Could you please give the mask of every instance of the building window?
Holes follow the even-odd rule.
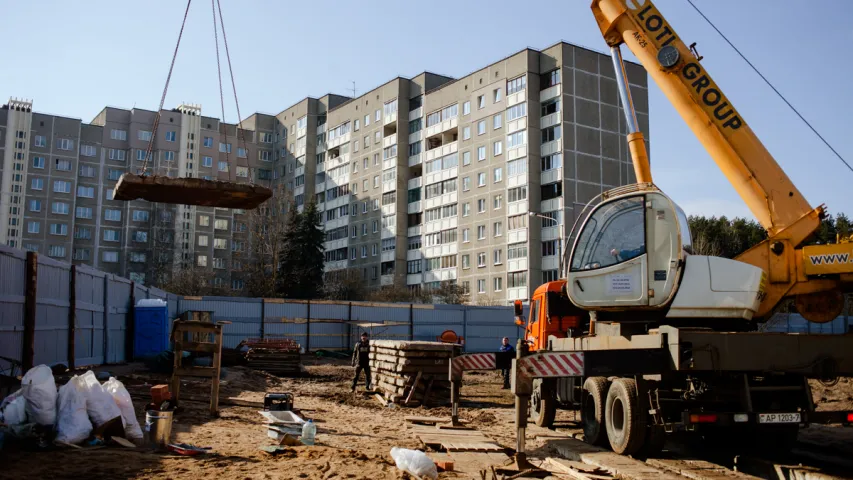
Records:
[[[521,76],[507,81],[507,94],[510,95],[516,93],[525,89],[526,87],[526,76]]]
[[[176,132],[174,131],[166,131],[165,134],[165,140],[169,142],[175,142],[176,140]]]
[[[75,227],[75,233],[74,238],[77,239],[87,240],[91,240],[92,236],[91,233],[91,229],[87,227]]]
[[[82,261],[90,261],[90,249],[80,249],[73,249],[72,254],[73,256],[73,260]]]
[[[228,220],[222,219],[216,219],[215,221],[214,228],[217,230],[227,230],[228,228]]]
[[[78,197],[87,198],[93,198],[94,196],[94,187],[81,186],[77,186],[77,195]]]
[[[513,133],[507,136],[507,144],[509,149],[520,146],[526,144],[527,140],[527,132],[524,130],[517,132]]]
[[[64,258],[66,254],[66,249],[64,246],[56,245],[50,245],[48,256],[55,258]]]
[[[122,173],[120,170],[113,169],[109,169],[108,172],[108,179],[111,180],[117,180],[121,177]]]
[[[126,130],[118,129],[111,129],[110,138],[113,140],[127,141],[127,132]]]
[[[471,158],[470,151],[466,151],[462,153],[463,162],[463,166],[468,165],[470,165],[471,161]]]
[[[478,174],[478,187],[482,187],[486,185],[486,174],[485,172],[481,172],[479,173]]]
[[[498,237],[502,236],[502,222],[495,222],[493,225],[493,235],[494,237]]]
[[[44,182],[45,181],[41,178],[33,178],[31,181],[31,189],[34,190],[43,190]]]
[[[27,232],[31,234],[36,234],[40,233],[40,222],[35,221],[32,221],[28,222]]]
[[[481,252],[477,254],[477,262],[478,268],[481,268],[486,266],[486,254],[485,252]]]
[[[540,89],[544,90],[553,86],[560,84],[560,72],[559,68],[554,70],[540,75]]]
[[[502,114],[498,114],[493,117],[493,129],[497,130],[501,128],[502,126]]]
[[[65,224],[55,223],[50,225],[50,235],[65,236],[67,235],[67,225]]]
[[[95,177],[96,169],[90,165],[80,164],[79,169],[79,176],[89,178]]]
[[[478,107],[478,109],[482,109],[486,107],[485,96],[483,95],[481,95],[477,97]]]
[[[30,200],[29,205],[29,210],[32,212],[40,212],[41,210],[41,200]]]
[[[507,283],[508,288],[527,287],[527,274],[526,270],[521,272],[512,272],[507,274]]]
[[[117,230],[105,229],[104,232],[103,239],[104,241],[117,242],[120,240],[120,232]]]
[[[45,163],[45,159],[42,157],[33,157],[32,162],[32,164],[33,168],[38,169],[44,169]]]
[[[146,231],[135,231],[133,234],[132,240],[135,242],[147,242],[148,240],[148,232]]]
[[[205,255],[198,255],[197,258],[197,265],[201,267],[206,267],[207,265],[207,256]]]
[[[556,182],[551,184],[541,185],[541,200],[543,201],[552,199],[557,198],[562,196],[562,182]]]
[[[561,153],[556,153],[558,154],[549,155],[541,158],[541,170],[545,171],[562,167],[562,162]]]
[[[75,212],[75,217],[83,219],[89,219],[93,218],[93,211],[91,207],[76,207]]]
[[[486,209],[486,200],[484,199],[478,199],[478,213],[484,213]]]
[[[209,226],[210,224],[210,216],[208,215],[199,215],[198,217],[199,225],[202,226]]]
[[[495,141],[493,145],[493,156],[498,156],[502,154],[502,141]]]
[[[512,203],[517,201],[526,200],[527,198],[527,185],[519,187],[508,189],[508,203]]]
[[[208,148],[212,148],[213,146],[213,138],[211,137],[206,136],[204,137],[203,138],[203,146]]]
[[[498,265],[502,264],[502,251],[501,249],[497,249],[493,251],[493,260],[494,265]]]
[[[541,116],[545,116],[550,115],[556,113],[560,111],[560,102],[558,99],[554,99],[542,104],[541,109]]]
[[[46,137],[41,135],[35,135],[34,138],[34,147],[46,147]]]
[[[224,143],[220,142],[219,145],[219,151],[222,153],[231,153],[232,149],[232,144],[230,143]]]
[[[55,169],[59,171],[71,171],[72,165],[71,161],[70,160],[62,159],[56,159],[55,162]]]
[[[520,103],[511,107],[507,111],[507,120],[512,121],[527,115],[526,103]]]
[[[498,88],[493,90],[493,102],[496,103],[501,101],[502,97],[502,92],[501,88]]]
[[[557,139],[561,138],[561,126],[555,126],[553,127],[549,127],[541,130],[541,139],[543,144],[548,142],[557,140]]]
[[[199,235],[197,240],[197,244],[200,246],[207,247],[209,244],[209,239],[208,235]]]
[[[133,221],[142,222],[147,222],[149,219],[149,212],[145,210],[134,210],[132,213],[132,217]]]
[[[164,154],[164,160],[168,162],[170,162],[174,161],[175,156],[175,152],[173,151],[165,151]]]
[[[223,161],[219,161],[221,162],[218,162],[218,171],[223,172],[228,172],[228,163]]]
[[[129,255],[129,261],[132,263],[145,263],[146,261],[146,254],[143,252],[130,252]]]
[[[502,181],[502,167],[498,167],[494,169],[493,174],[493,183],[498,183]]]
[[[238,157],[241,158],[247,158],[247,151],[245,148],[239,147],[238,148]]]
[[[484,240],[486,237],[486,229],[485,225],[479,225],[477,228],[477,239],[480,240]]]
[[[240,166],[239,165],[236,169],[236,176],[239,177],[248,178],[249,174],[249,172],[248,167]],[[303,179],[304,181],[304,176]]]
[[[482,135],[486,133],[486,124],[485,120],[482,120],[477,123],[477,131],[478,135]]]
[[[106,209],[105,212],[104,219],[108,221],[121,221],[121,211],[117,209]]]
[[[463,140],[467,140],[471,138],[471,131],[470,126],[465,126],[463,129]]]
[[[108,156],[109,160],[118,161],[126,161],[126,151],[117,149],[109,149]]]
[[[464,203],[463,206],[463,217],[468,216],[469,216],[470,212],[470,203]]]
[[[83,156],[92,157],[96,156],[96,147],[91,145],[80,145],[80,155]]]
[[[58,180],[54,181],[53,190],[56,193],[71,193],[71,182],[67,181],[62,181]]]

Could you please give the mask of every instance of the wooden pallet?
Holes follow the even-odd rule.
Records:
[[[486,442],[461,442],[453,440],[451,441],[446,441],[441,444],[444,449],[449,452],[500,452],[504,450],[504,448],[494,443]]]

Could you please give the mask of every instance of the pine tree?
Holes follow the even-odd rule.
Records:
[[[300,256],[302,255],[299,236],[300,224],[300,216],[295,206],[290,205],[286,214],[285,221],[283,239],[281,243],[280,262],[278,267],[279,273],[279,281],[275,288],[280,297],[293,298],[294,292],[298,290]]]
[[[297,283],[299,287],[295,297],[304,299],[319,298],[322,294],[323,289],[324,257],[324,247],[325,235],[320,222],[320,215],[313,197],[305,207],[299,218],[298,235],[301,254],[299,258],[300,276]]]

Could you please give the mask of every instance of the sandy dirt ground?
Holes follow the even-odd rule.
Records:
[[[449,416],[449,408],[389,408],[381,406],[372,396],[365,395],[363,383],[356,394],[349,393],[352,371],[346,360],[304,358],[308,375],[302,378],[280,378],[240,367],[228,367],[221,383],[221,396],[261,401],[265,392],[289,392],[295,395],[295,407],[302,410],[303,417],[314,419],[318,426],[317,445],[292,447],[276,457],[260,451],[258,447],[272,444],[257,408],[222,406],[220,418],[211,418],[204,403],[183,402],[184,411],[176,415],[173,427],[173,441],[212,448],[212,454],[196,457],[154,453],[145,448],[127,449],[114,446],[80,450],[63,449],[50,452],[26,452],[8,448],[0,452],[0,478],[98,479],[103,478],[159,479],[212,478],[247,479],[405,479],[410,477],[396,468],[390,455],[391,447],[421,448],[418,441],[406,430],[405,415]],[[502,390],[498,372],[473,372],[465,375],[460,417],[505,447],[513,447],[515,442],[513,397],[509,390]],[[853,429],[811,427],[800,436],[803,441],[853,457]],[[832,387],[813,384],[816,404],[823,408],[850,408],[853,404],[853,382],[843,381]],[[141,364],[132,364],[105,369],[123,381],[130,391],[145,389],[152,384],[167,382],[167,376],[148,373]],[[553,432],[530,425],[528,432],[528,448],[532,456],[547,456],[551,454],[544,442]],[[574,412],[560,411],[557,418],[557,429],[566,434],[577,430]],[[181,393],[207,397],[209,393],[209,381],[186,381]],[[140,424],[144,423],[143,398],[134,398]],[[471,478],[458,473],[443,472],[439,478]]]

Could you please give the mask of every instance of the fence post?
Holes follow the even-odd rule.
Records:
[[[24,323],[22,351],[22,373],[25,373],[34,366],[34,353],[35,333],[37,294],[38,254],[29,250],[26,255],[26,272],[25,295]]]
[[[133,360],[133,352],[135,340],[135,318],[133,314],[133,310],[136,302],[135,293],[135,281],[131,281],[130,300],[130,306],[128,309],[126,316],[125,343],[125,361],[129,362]],[[148,296],[150,296],[150,289]]]
[[[266,318],[265,310],[266,300],[265,298],[261,298],[261,308],[260,331],[260,338],[263,340],[265,337],[265,316]]]
[[[410,303],[409,316],[409,340],[412,341],[414,340],[413,329],[413,305],[414,304]]]
[[[347,341],[346,343],[347,347],[347,351],[351,351],[353,347],[352,346],[352,302],[349,302],[348,307],[347,331]]]
[[[307,308],[306,331],[306,345],[305,352],[308,353],[310,349],[310,338],[311,332],[310,328],[311,324],[311,307],[310,300],[307,300]]]
[[[110,274],[106,274],[104,277],[104,289],[103,306],[104,310],[103,325],[103,364],[105,365],[109,364],[109,357],[108,353],[109,349],[109,280]]]
[[[74,370],[76,354],[75,350],[76,338],[76,274],[77,270],[76,265],[71,265],[70,270],[69,295],[68,335],[68,344],[67,349],[68,353],[68,357],[67,361],[69,370]]]
[[[468,336],[467,333],[467,317],[468,307],[462,304],[463,314],[463,330],[462,335],[464,343],[463,344],[463,351],[467,351]]]

